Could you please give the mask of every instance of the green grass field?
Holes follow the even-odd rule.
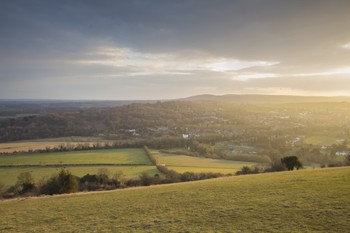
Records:
[[[234,173],[242,168],[243,166],[248,165],[248,166],[256,164],[256,163],[245,162],[225,160],[211,159],[210,158],[196,157],[184,155],[180,155],[167,153],[163,153],[155,150],[151,150],[151,152],[157,160],[157,164],[165,164],[168,168],[176,171],[181,173],[189,171],[190,172],[200,173],[201,172],[217,172],[225,174],[230,174]]]
[[[0,143],[0,153],[11,153],[15,151],[24,151],[44,149],[47,147],[52,148],[58,148],[60,145],[65,144],[69,144],[74,146],[80,143],[81,144],[89,143],[91,147],[93,143],[100,142],[100,143],[109,142],[108,140],[103,140],[102,138],[98,137],[87,137],[74,136],[70,137],[51,138],[39,139],[27,140],[12,142],[4,143]]]
[[[350,226],[350,167],[321,169],[239,176],[176,184],[127,189],[114,191],[44,197],[5,201],[0,202],[0,232],[349,232]]]
[[[331,146],[333,144],[339,144],[338,138],[327,136],[309,136],[311,137],[307,137],[304,141],[304,143],[308,144],[319,145]]]
[[[6,155],[0,156],[0,165],[37,165],[60,164],[139,164],[152,165],[145,153],[143,149],[104,149],[102,150],[74,151],[67,152],[45,153],[23,154],[10,155]]]
[[[32,150],[45,149],[46,147],[53,148],[58,148],[59,146],[60,145],[66,143],[63,141],[44,141],[46,142],[40,141],[21,141],[19,142],[14,142],[4,143],[0,143],[0,152],[3,153],[11,153],[15,151],[27,151]],[[70,143],[73,144],[74,146],[74,143]]]
[[[24,165],[40,165],[37,167],[16,167],[0,168],[0,182],[8,186],[15,184],[18,176],[21,172],[30,172],[36,181],[38,181],[43,178],[48,178],[59,171],[60,167],[47,167],[43,166],[53,164],[60,165],[64,164],[68,165],[66,168],[77,176],[83,176],[89,173],[92,174],[96,174],[98,169],[105,166],[112,174],[118,171],[122,171],[126,178],[136,178],[144,172],[153,175],[160,172],[152,164],[146,155],[143,149],[137,148],[129,148],[127,149],[106,149],[100,150],[78,151],[66,152],[44,153],[26,154],[4,155],[0,156],[0,165],[9,165],[13,166]],[[69,167],[69,164],[72,165],[91,165],[89,166],[79,166]],[[108,166],[108,164],[118,164],[122,166]]]
[[[65,168],[68,170],[74,175],[81,177],[87,174],[96,174],[99,168],[106,168],[111,172],[111,178],[115,172],[119,171],[123,172],[125,178],[135,178],[139,177],[143,173],[147,173],[151,175],[160,174],[159,170],[154,166],[86,166],[82,167],[71,167]],[[61,168],[39,168],[0,168],[0,182],[7,186],[13,185],[15,184],[20,173],[25,172],[30,172],[36,183],[42,179],[46,180],[59,172]]]
[[[100,137],[92,137],[94,136],[89,137],[75,136],[70,136],[72,137],[67,137],[49,138],[38,139],[26,140],[22,142],[100,142],[107,141]]]

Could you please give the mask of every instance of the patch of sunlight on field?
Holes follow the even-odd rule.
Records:
[[[87,174],[96,174],[99,168],[106,168],[110,171],[112,175],[118,171],[122,171],[126,178],[136,178],[143,173],[147,173],[151,175],[160,174],[160,173],[155,166],[85,166],[83,167],[66,167],[65,169],[69,170],[72,174],[81,177]],[[45,168],[38,167],[40,168],[34,167],[36,168],[0,168],[0,182],[6,185],[6,186],[13,185],[16,183],[18,175],[23,172],[30,172],[37,183],[40,179],[48,179],[53,175],[59,172],[61,168]]]
[[[176,171],[181,172],[181,171],[202,172],[221,172],[225,174],[232,173],[240,169],[244,166],[251,166],[257,163],[226,160],[212,159],[210,158],[196,157],[184,155],[173,154],[163,153],[156,150],[151,150],[151,152],[156,159],[158,164],[163,164],[170,168],[172,168]]]
[[[143,149],[135,148],[129,149],[113,149],[93,150],[81,151],[59,152],[40,153],[28,154],[2,155],[0,157],[0,165],[37,165],[60,164],[136,164],[151,165],[150,161],[146,155]]]
[[[208,167],[210,168],[202,167],[185,167],[167,166],[168,169],[173,170],[179,173],[189,172],[198,173],[210,173],[208,172],[217,173],[228,174],[232,174],[241,169],[243,167],[241,166],[237,166],[237,168],[218,168]]]
[[[14,200],[8,201],[0,201],[0,232],[139,232],[349,232],[350,226],[349,218],[350,208],[350,166],[341,168],[322,169],[269,173],[254,175],[236,176],[192,182],[136,188],[105,192],[98,192]]]
[[[50,138],[36,139],[28,140],[28,142],[98,142],[111,141],[109,140],[104,140],[104,139],[100,137],[96,137],[90,136],[92,137],[74,136],[69,136],[71,137],[66,137]],[[23,141],[26,142],[27,142],[27,140]]]
[[[32,150],[45,149],[46,147],[53,148],[58,148],[60,144],[66,143],[62,141],[52,142],[48,141],[46,142],[42,142],[38,141],[36,142],[18,142],[4,143],[0,143],[0,152],[5,153],[11,153],[17,151],[27,151]],[[74,145],[74,143],[71,144]]]
[[[78,137],[69,137],[51,138],[28,140],[12,142],[4,143],[0,143],[0,153],[11,153],[15,151],[20,151],[39,150],[43,150],[47,148],[57,148],[61,145],[63,144],[67,144],[67,143],[73,146],[75,146],[79,144],[82,144],[89,143],[90,146],[97,142],[110,142],[107,140],[103,140],[102,138],[98,137],[80,137],[76,136]]]
[[[155,150],[151,150],[151,151],[156,158],[158,162],[158,164],[164,164],[168,166],[176,166],[178,167],[183,166],[200,167],[211,168],[209,167],[218,168],[233,168],[239,166],[249,165],[253,165],[257,163],[247,162],[235,161],[227,160],[215,159],[200,157],[196,157],[184,155],[162,153]]]
[[[339,144],[340,142],[338,138],[327,136],[309,136],[311,137],[307,137],[304,141],[304,143],[309,144],[320,145],[331,146],[333,144]]]

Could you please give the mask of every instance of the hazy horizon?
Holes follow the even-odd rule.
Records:
[[[349,98],[350,101],[350,96],[342,95],[336,96],[338,95],[307,95],[293,95],[271,94],[221,94],[223,95],[208,94],[204,93],[204,94],[193,95],[189,96],[174,98],[163,98],[155,99],[157,98],[145,99],[121,99],[97,99],[99,98],[93,99],[75,99],[63,98],[59,99],[51,98],[0,98],[0,101],[22,101],[26,102],[35,101],[46,101],[50,102],[61,101],[72,101],[72,102],[76,101],[80,102],[99,101],[166,101],[186,99],[194,98],[199,97],[203,97],[210,96],[215,97],[236,96],[240,96],[240,97],[244,96],[248,97],[249,96],[270,96],[279,97],[312,98],[329,98],[333,99],[340,98]]]
[[[257,0],[211,1],[207,0],[175,1],[140,0],[126,1],[73,1],[3,0],[0,12],[0,99],[93,100],[160,100],[184,98],[197,95],[256,94],[303,96],[350,96],[350,32],[347,27],[350,17],[350,1],[337,0],[333,1],[321,0],[299,1]]]

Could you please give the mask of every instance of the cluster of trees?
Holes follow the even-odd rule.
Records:
[[[199,139],[193,139],[189,140],[188,144],[188,148],[190,148],[191,152],[199,156],[203,156],[209,158],[217,159],[221,159],[237,161],[253,162],[262,163],[266,163],[270,162],[270,158],[269,157],[265,155],[249,154],[246,153],[238,154],[226,149],[222,149],[218,148],[215,146],[215,142],[222,142],[222,138],[214,141],[208,144],[204,142],[202,142],[202,138],[197,138]]]
[[[286,141],[286,137],[290,138],[310,132],[326,132],[330,130],[337,135],[350,136],[350,127],[342,127],[350,122],[346,117],[349,113],[349,103],[326,105],[328,104],[302,104],[266,105],[257,104],[245,105],[216,101],[194,101],[190,102],[182,101],[170,101],[151,104],[136,104],[106,108],[102,107],[96,107],[84,109],[80,108],[72,109],[68,112],[61,110],[47,112],[38,110],[29,116],[5,118],[0,121],[0,141],[9,141],[29,139],[70,136],[74,135],[85,136],[92,136],[101,134],[113,140],[123,140],[135,137],[126,130],[134,129],[141,135],[147,138],[169,136],[178,136],[186,132],[197,132],[203,138],[202,142],[208,146],[213,141],[232,139],[238,142],[245,142],[266,148],[270,143],[272,147],[283,147]],[[213,150],[209,147],[199,145],[198,150],[208,153]],[[282,135],[271,140],[273,135]],[[213,139],[205,140],[209,135]]]
[[[271,161],[270,166],[266,167],[260,165],[248,166],[243,166],[241,170],[236,172],[236,175],[257,174],[260,173],[271,172],[286,171],[286,170],[290,171],[296,169],[298,170],[304,167],[303,166],[302,164],[299,160],[297,156],[287,156],[285,157],[284,157],[279,160],[275,160]]]
[[[236,175],[255,174],[268,172],[289,171],[296,169],[298,170],[303,168],[303,164],[302,163],[297,156],[287,156],[277,160],[279,159],[272,160],[269,166],[267,167],[261,165],[247,166],[243,166],[240,170],[236,172]],[[329,164],[328,167],[350,166],[350,156],[346,156],[344,161],[343,163],[339,162],[334,164]],[[321,165],[321,168],[327,167],[325,165]]]
[[[59,173],[53,176],[47,180],[42,180],[37,183],[35,182],[33,177],[32,177],[31,173],[27,172],[22,173],[17,177],[17,181],[15,185],[11,186],[6,190],[2,190],[2,197],[9,198],[19,196],[31,196],[45,194],[49,195],[56,194],[71,193],[79,191],[79,178],[73,175],[67,170],[62,169]]]
[[[153,176],[147,173],[143,173],[137,178],[127,179],[122,172],[118,171],[113,174],[106,168],[100,168],[96,174],[87,174],[82,177],[75,176],[69,170],[61,169],[58,173],[47,180],[41,180],[36,183],[30,172],[21,173],[17,178],[16,184],[4,190],[5,186],[0,183],[0,197],[9,198],[20,196],[54,195],[55,194],[72,193],[82,191],[110,190],[115,189],[139,186],[146,186],[160,184],[183,182],[206,179],[221,177],[224,174],[216,173],[200,173],[186,172],[182,174],[176,172],[168,169],[164,166],[157,166],[164,175],[155,174]]]

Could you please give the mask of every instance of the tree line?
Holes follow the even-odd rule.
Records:
[[[40,180],[36,183],[30,172],[19,173],[16,184],[6,189],[4,185],[0,182],[0,197],[7,198],[11,198],[25,196],[32,196],[49,195],[69,193],[89,191],[111,190],[131,187],[144,186],[191,181],[221,177],[225,175],[218,173],[200,173],[186,172],[181,174],[162,166],[157,166],[158,168],[164,175],[160,174],[151,175],[147,173],[143,173],[137,178],[125,178],[124,174],[120,171],[118,171],[113,174],[106,168],[100,168],[96,174],[87,174],[82,177],[75,176],[68,170],[62,168],[58,173],[46,180]]]

